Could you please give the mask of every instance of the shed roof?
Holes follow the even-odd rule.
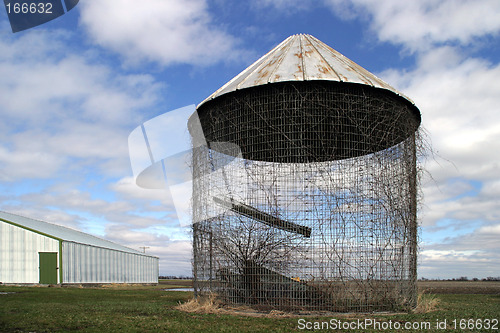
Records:
[[[355,83],[367,85],[388,90],[404,98],[414,105],[412,100],[362,67],[311,35],[303,34],[299,34],[290,36],[219,89],[202,102],[199,106],[206,102],[224,94],[238,90],[271,83],[290,81],[298,81],[321,80]]]
[[[0,212],[0,220],[35,232],[43,234],[49,237],[58,239],[63,241],[74,242],[99,247],[130,253],[144,255],[144,253],[135,250],[98,237],[65,227],[17,215],[1,211]]]

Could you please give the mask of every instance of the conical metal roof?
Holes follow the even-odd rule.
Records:
[[[324,80],[340,82],[357,83],[388,90],[404,98],[414,105],[413,101],[379,78],[343,55],[311,35],[303,34],[290,36],[219,89],[203,101],[200,105],[208,101],[224,94],[238,90],[271,83],[290,81]]]

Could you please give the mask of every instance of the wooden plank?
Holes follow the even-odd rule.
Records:
[[[300,234],[308,238],[311,236],[311,227],[304,226],[291,222],[282,219],[261,211],[253,207],[233,200],[232,202],[226,201],[216,197],[213,197],[213,200],[218,204],[228,208],[235,212],[239,214],[253,219],[257,221],[276,228],[290,232]]]

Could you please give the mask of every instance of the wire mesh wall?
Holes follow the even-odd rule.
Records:
[[[311,82],[289,82],[250,88],[223,95],[200,106],[198,114],[208,145],[193,151],[193,267],[196,294],[215,293],[223,302],[284,310],[369,311],[400,310],[416,305],[417,208],[416,133],[420,123],[420,114],[413,105],[393,93],[357,84],[315,81]],[[221,148],[220,142],[229,142],[240,148],[239,153]]]

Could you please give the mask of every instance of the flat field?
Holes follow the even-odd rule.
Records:
[[[500,295],[500,281],[419,281],[418,284],[419,290],[424,291],[435,294],[485,294]]]
[[[51,287],[22,287],[0,286],[0,332],[177,332],[286,332],[305,331],[309,328],[324,327],[313,331],[343,332],[498,332],[500,327],[500,282],[467,282],[455,281],[425,282],[419,283],[420,290],[426,290],[425,295],[431,293],[440,300],[435,311],[424,313],[379,314],[332,314],[319,316],[289,315],[278,313],[256,316],[249,316],[224,313],[208,314],[188,313],[177,310],[176,305],[192,298],[192,292],[164,291],[170,287],[189,287],[191,281],[183,280],[162,280],[158,286],[128,286],[114,285],[97,288]],[[349,329],[334,329],[336,325],[351,325]]]

